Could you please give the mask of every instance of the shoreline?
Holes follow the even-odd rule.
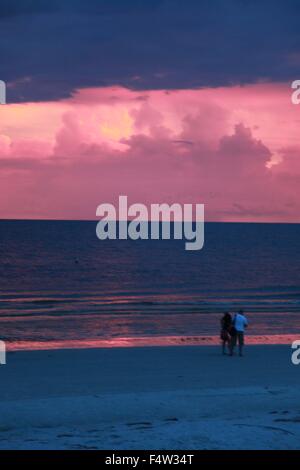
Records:
[[[12,351],[39,351],[74,349],[127,348],[150,347],[191,346],[217,346],[221,343],[218,335],[194,336],[185,336],[147,336],[120,338],[102,339],[74,340],[38,342],[39,341],[28,341],[6,342],[6,349],[8,352]],[[245,341],[246,346],[261,345],[291,345],[293,341],[300,339],[300,334],[294,334],[268,335],[247,335]]]

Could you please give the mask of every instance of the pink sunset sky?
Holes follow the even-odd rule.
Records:
[[[86,88],[76,90],[71,98],[49,102],[9,104],[10,87],[6,88],[8,105],[0,105],[0,181],[1,187],[0,218],[31,219],[95,219],[96,207],[103,202],[116,203],[120,194],[128,195],[128,203],[205,203],[206,220],[221,221],[300,222],[300,106],[291,104],[291,83],[265,83],[252,85],[198,89],[133,91],[122,87]]]

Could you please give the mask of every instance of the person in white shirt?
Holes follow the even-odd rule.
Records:
[[[235,331],[232,337],[231,355],[232,355],[237,342],[238,340],[239,351],[239,355],[242,356],[243,355],[244,339],[244,335],[245,329],[248,325],[248,321],[245,315],[244,314],[243,310],[241,310],[234,316],[233,321],[233,328]]]

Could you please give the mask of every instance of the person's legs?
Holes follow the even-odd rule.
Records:
[[[231,339],[229,345],[230,354],[232,357],[234,349],[236,345],[237,339],[237,335],[235,334],[231,336]]]
[[[239,351],[239,355],[242,356],[243,354],[244,338],[244,333],[242,332],[238,332]]]

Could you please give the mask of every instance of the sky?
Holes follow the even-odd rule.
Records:
[[[128,195],[129,203],[205,203],[206,220],[224,221],[300,222],[300,106],[291,103],[291,82],[300,78],[300,2],[295,0],[278,1],[222,0],[208,1],[184,0],[89,0],[32,1],[0,0],[0,78],[7,84],[7,104],[0,106],[0,218],[35,219],[95,219],[97,205],[108,202],[117,204],[119,194]]]

